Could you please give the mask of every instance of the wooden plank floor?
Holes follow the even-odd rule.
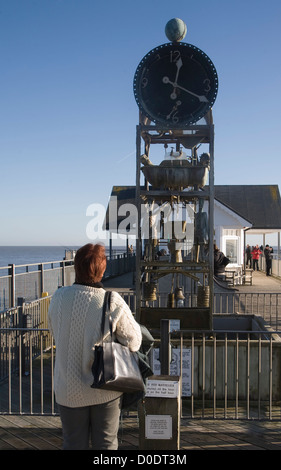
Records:
[[[59,417],[55,416],[35,416],[27,415],[23,416],[15,415],[0,415],[0,450],[60,450],[62,446],[62,437],[60,421]]]
[[[281,421],[208,420],[194,420],[182,418],[181,423],[180,450],[281,450]],[[62,446],[62,434],[59,416],[0,415],[0,450],[60,450]],[[138,420],[136,414],[123,418],[122,428],[119,433],[119,450],[131,450],[138,451]]]

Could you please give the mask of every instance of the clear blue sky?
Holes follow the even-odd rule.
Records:
[[[147,52],[158,45],[168,42],[164,32],[167,21],[177,16],[187,23],[187,34],[184,41],[193,44],[206,52],[215,64],[219,78],[219,93],[213,109],[215,128],[215,184],[277,184],[281,187],[280,131],[281,75],[280,46],[281,0],[199,0],[150,0],[136,1],[60,0],[0,0],[0,150],[1,154],[0,181],[0,245],[80,245],[87,242],[86,229],[89,219],[86,215],[87,207],[95,202],[106,206],[113,185],[135,184],[135,132],[138,119],[138,110],[133,93],[133,78],[137,65]]]

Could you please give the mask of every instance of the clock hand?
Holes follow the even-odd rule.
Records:
[[[165,76],[162,80],[163,82],[163,83],[167,84],[169,83],[175,87],[173,88],[178,88],[182,90],[199,99],[200,102],[208,102],[208,99],[203,95],[198,95],[188,90],[181,86],[176,83],[173,83],[173,82],[169,80],[169,78]],[[171,95],[171,99],[175,99],[176,95],[174,91]]]
[[[179,107],[182,103],[182,102],[178,100],[176,103],[176,105],[174,105],[170,113],[170,115],[169,113],[166,117],[166,119],[171,119],[169,118],[173,115],[171,114],[176,114],[177,112],[178,105]],[[174,119],[172,120],[176,120],[177,118],[176,119],[174,115],[173,117]]]
[[[176,76],[174,82],[174,88],[172,93],[170,97],[172,98],[170,99],[176,99],[177,97],[176,90],[177,82],[179,74],[180,68],[182,67],[183,63],[181,58],[177,60],[176,65],[177,69]]]
[[[181,58],[176,62],[177,70],[176,75],[174,83],[174,86],[176,86],[177,82],[180,69],[182,67],[183,63]]]

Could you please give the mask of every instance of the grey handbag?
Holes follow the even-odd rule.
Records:
[[[138,357],[136,353],[130,351],[129,348],[117,342],[113,341],[112,320],[110,312],[110,306],[111,292],[106,292],[104,301],[103,310],[102,324],[101,328],[102,338],[104,338],[104,332],[105,318],[108,311],[108,316],[110,332],[110,341],[106,342],[103,339],[101,345],[95,347],[95,357],[92,367],[92,371],[94,379],[93,383],[90,387],[108,390],[112,390],[127,393],[132,393],[138,391],[144,391],[144,382],[139,367]]]

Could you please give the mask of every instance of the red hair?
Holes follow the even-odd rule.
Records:
[[[80,284],[90,284],[101,281],[103,275],[106,268],[106,257],[105,246],[98,244],[91,244],[89,243],[80,248],[76,253],[74,262],[75,272],[76,277],[75,281]]]

